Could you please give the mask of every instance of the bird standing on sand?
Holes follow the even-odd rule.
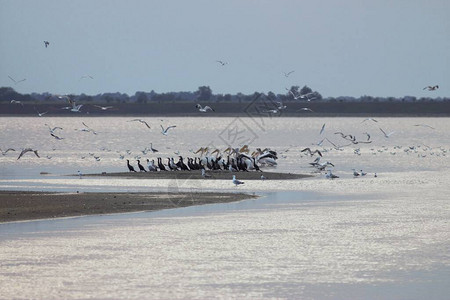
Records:
[[[137,160],[138,166],[140,170],[140,172],[147,172],[143,166],[141,165],[140,160]]]
[[[243,184],[244,184],[244,182],[237,180],[235,175],[233,175],[233,180],[232,178],[233,185],[234,183],[236,187],[237,186]]]
[[[128,159],[127,160],[127,166],[130,172],[136,172],[133,166],[131,166]]]

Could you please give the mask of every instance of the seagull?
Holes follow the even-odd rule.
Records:
[[[217,61],[220,65],[221,63],[221,66],[224,66],[229,63],[220,60],[216,60],[216,63]]]
[[[38,114],[39,117],[41,117],[47,113],[48,113],[48,111],[41,113],[36,109],[35,109]]]
[[[243,184],[244,184],[244,182],[237,180],[235,175],[233,175],[233,180],[232,178],[233,185],[234,183],[236,187],[237,186]]]
[[[173,128],[177,127],[175,125],[171,126],[168,126],[165,130],[161,124],[160,127],[161,125],[161,130],[163,131],[161,131],[163,135],[167,135],[168,134],[168,130],[172,128]]]
[[[80,77],[80,80],[90,78],[91,79],[95,79],[90,75],[84,75]]]
[[[264,111],[262,112],[270,114],[275,114],[279,113],[279,110],[277,109],[273,109]]]
[[[95,107],[99,108],[104,111],[108,110],[109,109],[113,108],[113,106],[106,106],[92,105]]]
[[[320,131],[319,135],[321,135],[323,132],[325,128],[325,125],[327,124],[324,123]]]
[[[211,177],[211,175],[210,174],[206,174],[206,172],[204,168],[200,169],[202,170],[201,173],[202,177],[207,178]]]
[[[428,86],[423,88],[423,90],[427,89],[429,91],[433,91],[439,88],[439,86],[437,85],[433,86]]]
[[[26,148],[22,150],[17,159],[17,160],[21,158],[24,154],[31,151],[34,152],[37,157],[40,158],[40,157],[37,150],[33,150],[32,148]]]
[[[22,102],[17,100],[14,100],[14,99],[9,102],[12,104],[19,104],[23,107],[24,106]]]
[[[357,172],[356,171],[355,169],[351,169],[353,170],[353,176],[356,177],[360,176],[361,175]]]
[[[289,77],[289,75],[295,72],[294,69],[293,71],[285,72],[283,72],[283,73],[285,77]]]
[[[8,148],[8,149],[4,151],[1,149],[0,148],[0,152],[1,152],[3,156],[6,155],[7,152],[12,151],[16,151],[16,150],[12,148]]]
[[[151,129],[151,128],[147,122],[141,119],[134,119],[127,122],[130,122],[137,121],[146,125],[147,128]]]
[[[69,103],[72,107],[66,107],[62,109],[70,109],[71,112],[81,112],[80,110],[83,105],[76,105],[76,102],[70,99],[70,97],[66,96],[58,96],[59,99],[67,99]]]
[[[55,139],[60,140],[65,139],[58,136],[54,135],[56,134],[51,133],[51,137],[52,135]]]
[[[393,134],[395,131],[393,131],[387,134],[383,129],[379,128],[382,133],[384,134],[385,138],[389,138],[389,136]]]
[[[15,83],[13,84],[17,84],[26,80],[26,78],[22,79],[18,81],[17,81],[10,76],[7,76]]]
[[[84,131],[91,132],[95,135],[97,135],[97,132],[92,129],[83,122],[82,121],[82,125],[85,126],[87,130],[81,130]]]
[[[331,170],[328,170],[328,173],[326,174],[326,178],[331,179],[339,178],[339,176],[332,174]]]
[[[44,44],[46,48],[48,47],[50,43],[48,41],[44,41]]]
[[[306,111],[315,112],[309,108],[303,107],[305,108],[300,108],[298,111],[302,110],[300,111]]]
[[[268,179],[263,175],[261,175],[260,179],[261,177],[261,181],[262,180]]]
[[[361,174],[360,172],[361,176],[364,176],[368,174],[362,171],[364,170],[360,170]]]
[[[378,122],[378,121],[372,118],[368,118],[364,119],[361,123],[365,123],[363,122],[368,121]]]
[[[417,124],[413,125],[416,126],[427,127],[431,129],[435,129],[435,128],[429,125],[425,124]]]
[[[200,112],[204,112],[205,113],[209,110],[214,112],[215,110],[210,107],[211,106],[206,106],[202,108],[203,107],[199,104],[195,104],[197,105],[195,106]]]
[[[160,152],[158,150],[153,148],[152,145],[152,143],[150,143],[150,149],[153,153],[158,152]]]
[[[80,170],[77,171],[79,178],[80,179],[82,179],[83,174],[82,174]]]
[[[320,154],[318,155],[322,157],[322,153],[317,149],[314,151],[312,151],[308,146],[308,148],[304,148],[304,149],[300,151],[302,152],[307,152],[311,155],[309,156],[313,156],[315,153]]]
[[[276,102],[277,104],[277,109],[279,110],[283,110],[287,108],[287,107],[285,104],[284,106],[282,102]]]

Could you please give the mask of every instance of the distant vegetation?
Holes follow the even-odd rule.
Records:
[[[384,97],[362,96],[357,98],[345,96],[324,98],[318,91],[313,91],[309,86],[293,86],[281,95],[273,92],[263,93],[255,92],[251,94],[214,94],[209,86],[200,86],[196,91],[159,93],[152,91],[148,92],[140,91],[131,96],[124,93],[106,93],[95,95],[55,95],[47,92],[43,93],[22,94],[9,87],[0,87],[0,114],[33,114],[37,111],[49,111],[53,114],[64,115],[71,112],[60,109],[68,104],[67,97],[79,104],[83,104],[82,112],[98,112],[94,105],[104,105],[113,106],[114,110],[102,111],[103,115],[116,114],[174,114],[181,115],[186,114],[198,114],[198,110],[194,108],[196,103],[206,103],[216,109],[216,114],[235,114],[244,113],[248,115],[250,110],[255,108],[249,107],[257,98],[259,102],[256,110],[264,110],[271,109],[271,105],[277,106],[276,102],[281,102],[290,108],[283,111],[283,115],[297,115],[299,110],[305,107],[309,108],[315,113],[312,115],[349,114],[398,114],[421,115],[425,114],[450,115],[450,98],[439,98],[406,96],[398,98],[392,97]],[[20,101],[23,105],[11,105],[11,100]],[[172,103],[179,103],[174,107]]]

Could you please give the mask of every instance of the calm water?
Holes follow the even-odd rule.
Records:
[[[41,155],[40,160],[29,153],[17,161],[17,151],[0,157],[0,190],[92,191],[239,191],[262,194],[263,198],[236,203],[177,209],[151,213],[141,213],[0,224],[0,268],[1,296],[7,298],[183,298],[188,299],[233,298],[406,299],[445,299],[450,291],[450,228],[449,183],[450,120],[446,118],[377,118],[378,124],[361,118],[241,119],[227,118],[171,119],[143,118],[152,126],[151,130],[129,118],[4,118],[0,119],[0,149],[35,147]],[[135,180],[66,177],[80,169],[83,173],[125,171],[126,163],[120,156],[133,160],[137,154],[144,160],[156,156],[140,152],[152,143],[162,157],[175,156],[174,151],[188,157],[201,146],[211,145],[223,150],[227,144],[238,145],[248,143],[251,149],[269,147],[279,152],[279,164],[275,171],[306,173],[313,172],[308,163],[313,160],[299,151],[305,147],[319,148],[341,178],[331,181],[320,174],[310,179],[294,181],[248,181],[237,189],[228,180],[219,181]],[[322,147],[311,145],[327,137],[336,144],[345,144],[336,131],[353,134],[360,140],[365,140],[367,131],[374,142],[334,150],[325,141]],[[65,128],[57,134],[65,139],[59,141],[50,136],[44,123]],[[165,137],[160,133],[159,124],[178,126]],[[365,178],[352,178],[352,168],[369,172]],[[74,130],[83,128],[82,121],[96,131],[98,135]],[[379,126],[387,132],[395,131],[388,139],[383,136]],[[428,124],[436,129],[430,129],[416,124]],[[89,152],[101,158],[98,162]],[[325,131],[318,134],[325,122]]]

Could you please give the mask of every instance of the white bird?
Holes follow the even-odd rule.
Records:
[[[233,175],[233,180],[232,178],[233,185],[234,183],[236,187],[237,186],[243,184],[244,184],[244,182],[237,180],[235,175]]]
[[[17,159],[17,160],[21,158],[24,154],[31,151],[32,153],[33,151],[35,155],[39,158],[40,158],[40,157],[37,150],[33,150],[32,148],[26,148],[22,150]]]
[[[294,69],[293,71],[285,72],[283,72],[283,73],[285,77],[290,77],[288,76],[295,72]]]
[[[95,135],[97,135],[97,132],[95,131],[84,123],[83,121],[82,124],[84,127],[85,125],[86,130],[82,130],[82,131],[91,132]]]
[[[437,85],[433,86],[428,86],[423,88],[423,90],[427,89],[429,91],[433,91],[439,88],[439,86]]]
[[[362,176],[364,176],[368,174],[362,171],[364,170],[360,170],[361,177]]]
[[[82,174],[80,170],[76,171],[78,172],[79,179],[82,179],[83,174]]]
[[[389,136],[393,134],[395,131],[393,131],[387,134],[383,129],[379,128],[382,133],[384,134],[385,138],[389,138]]]
[[[113,108],[113,106],[106,106],[92,105],[95,107],[99,108],[104,111],[108,110],[109,109]]]
[[[46,114],[48,113],[48,111],[40,113],[37,109],[35,109],[39,117],[41,117]]]
[[[165,130],[162,125],[160,125],[161,129],[161,133],[164,135],[167,135],[168,134],[168,130],[172,128],[173,128],[177,127],[175,125],[171,126],[168,126]]]
[[[203,107],[199,104],[195,104],[197,105],[195,106],[200,112],[204,112],[205,113],[209,110],[214,112],[215,110],[210,107],[211,106],[206,106],[202,108]]]
[[[26,78],[22,79],[18,81],[17,81],[10,76],[7,76],[15,83],[13,84],[17,84],[26,80]]]
[[[136,121],[141,123],[145,125],[146,125],[147,128],[151,129],[151,128],[147,122],[141,119],[132,119],[134,120],[130,120],[126,122],[132,122]]]
[[[328,179],[332,179],[339,178],[339,176],[332,174],[331,170],[328,170],[327,175],[326,173],[326,178]]]
[[[211,175],[207,174],[206,173],[205,169],[204,168],[200,169],[202,170],[201,173],[202,177],[207,178],[211,177]]]
[[[52,135],[55,139],[60,140],[65,139],[63,138],[62,138],[58,136],[57,136],[53,133],[51,133],[51,137]]]
[[[413,125],[416,126],[427,127],[431,129],[435,129],[435,128],[429,125],[425,124],[417,124]]]
[[[265,180],[267,178],[263,175],[262,174],[260,178],[262,179],[260,180]]]
[[[89,75],[84,75],[80,77],[80,80],[89,78],[90,79],[94,79],[93,76]]]
[[[267,110],[263,111],[263,113],[272,114],[278,114],[279,112],[279,110],[277,109],[270,109],[272,110]]]
[[[217,61],[220,65],[221,63],[221,66],[224,66],[229,63],[220,60],[216,60],[216,63]]]
[[[360,176],[361,175],[357,172],[356,171],[355,169],[351,169],[353,170],[353,176],[356,177]]]
[[[309,108],[303,107],[305,108],[300,108],[299,111],[301,110],[302,111],[306,111],[315,112]]]
[[[378,122],[378,121],[372,118],[368,118],[364,119],[361,123],[365,123],[363,122],[369,121]]]
[[[279,110],[283,110],[287,108],[287,107],[285,104],[284,106],[282,102],[276,102],[277,104],[277,109]]]
[[[9,102],[12,104],[19,104],[23,107],[24,106],[22,102],[17,100],[14,100],[14,99]]]

